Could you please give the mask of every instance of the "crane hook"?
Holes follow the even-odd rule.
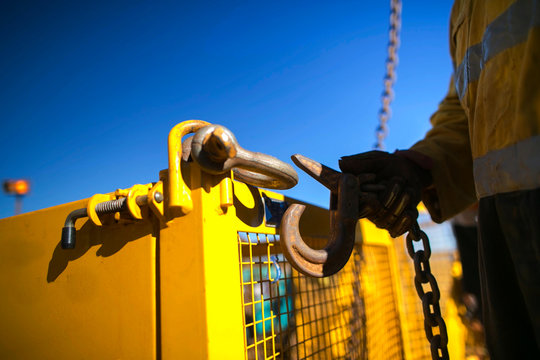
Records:
[[[291,265],[299,272],[306,275],[319,278],[332,275],[342,269],[348,261],[354,247],[355,239],[355,230],[358,219],[359,203],[359,181],[357,177],[351,174],[343,174],[304,156],[297,154],[291,157],[295,164],[326,187],[331,191],[330,204],[330,229],[329,240],[324,249],[317,250],[312,248],[304,242],[299,231],[299,221],[306,206],[298,204],[292,204],[285,213],[282,219],[280,230],[280,239],[283,253]]]

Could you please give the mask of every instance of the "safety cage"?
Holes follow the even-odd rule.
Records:
[[[393,239],[367,221],[358,221],[353,255],[343,270],[330,277],[313,278],[302,275],[289,265],[282,252],[279,233],[279,219],[287,205],[301,202],[233,179],[232,171],[210,175],[196,163],[183,161],[180,168],[161,172],[159,182],[143,185],[0,220],[0,286],[3,290],[0,311],[0,353],[4,359],[55,358],[226,359],[424,359],[430,356],[429,345],[425,339],[422,308],[414,289],[412,262],[408,259],[402,238]],[[463,329],[451,299],[453,250],[433,248],[432,269],[437,277],[442,295],[441,303],[451,337],[450,351],[463,355]],[[305,241],[314,248],[322,248],[327,241],[329,230],[329,210],[306,204],[299,228]],[[179,182],[181,212],[163,206],[162,198],[172,198],[170,180],[175,171]],[[62,224],[72,221],[74,228],[68,246],[60,241]],[[437,237],[435,225],[425,219],[420,223],[435,243]],[[105,213],[93,210],[96,203],[118,204],[118,209]],[[66,214],[78,214],[82,213],[66,221]],[[149,206],[140,206],[143,199]]]

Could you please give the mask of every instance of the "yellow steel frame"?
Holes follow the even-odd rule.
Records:
[[[5,290],[0,301],[0,357],[5,358],[68,358],[223,359],[324,358],[415,359],[424,357],[427,343],[417,331],[420,317],[410,309],[419,306],[418,298],[410,296],[412,273],[403,260],[402,239],[393,239],[367,221],[361,221],[357,233],[357,244],[351,259],[343,271],[329,278],[311,279],[299,274],[288,265],[282,256],[277,228],[265,225],[263,194],[278,201],[297,202],[282,195],[232,181],[231,174],[209,175],[193,163],[183,163],[170,174],[161,172],[159,188],[169,200],[172,179],[184,185],[174,196],[183,214],[171,214],[168,208],[142,212],[139,220],[114,219],[96,227],[94,219],[77,221],[77,247],[73,250],[62,250],[59,245],[60,233],[66,215],[75,209],[87,207],[88,199],[10,218],[0,220],[0,287]],[[300,233],[313,247],[324,246],[328,232],[328,210],[309,205],[302,218]],[[173,143],[173,151],[178,155],[181,148]],[[281,278],[277,280],[277,267],[281,272]],[[415,342],[423,343],[418,351]]]

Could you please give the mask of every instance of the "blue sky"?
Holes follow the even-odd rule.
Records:
[[[340,156],[372,149],[385,67],[389,6],[389,1],[231,1],[149,2],[3,1],[0,5],[0,119],[2,127],[0,134],[0,179],[27,178],[32,181],[32,191],[24,200],[23,211],[31,211],[158,179],[159,170],[167,167],[166,141],[169,130],[180,121],[196,118],[223,125],[232,130],[244,148],[270,154],[290,163],[290,155],[300,153],[335,168]],[[448,23],[451,1],[405,1],[396,93],[386,149],[407,148],[422,137],[429,128],[429,117],[445,94],[451,70],[448,48]],[[286,195],[327,207],[329,192],[299,171],[300,183]],[[13,214],[13,198],[2,194],[0,198],[0,218]]]

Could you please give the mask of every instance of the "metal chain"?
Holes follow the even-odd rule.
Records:
[[[386,61],[386,73],[384,79],[384,90],[381,97],[382,105],[378,115],[379,119],[379,124],[376,129],[376,144],[374,145],[375,149],[384,149],[384,141],[388,134],[388,128],[387,124],[391,115],[391,110],[390,105],[393,99],[393,88],[396,78],[396,72],[395,72],[398,62],[398,55],[397,55],[400,39],[401,17],[401,11],[402,7],[401,0],[391,0],[390,23],[389,31],[388,54]]]
[[[448,343],[448,338],[446,326],[441,314],[441,309],[439,304],[440,296],[440,291],[435,278],[431,271],[429,260],[431,254],[431,250],[428,237],[420,228],[417,222],[415,222],[406,237],[406,244],[409,255],[414,260],[415,275],[414,282],[417,293],[422,302],[424,317],[424,327],[427,338],[430,344],[432,359],[440,359],[449,360],[449,355],[447,347]],[[413,242],[422,241],[423,249],[415,251]],[[424,290],[423,284],[426,284],[428,291]],[[433,330],[438,327],[438,335]]]
[[[420,228],[416,221],[406,237],[407,250],[414,262],[415,274],[414,282],[417,293],[422,302],[424,317],[424,328],[427,339],[430,343],[432,359],[449,360],[448,346],[448,338],[446,326],[441,314],[440,301],[440,291],[435,278],[431,271],[429,260],[431,254],[431,250],[428,237]],[[374,146],[375,149],[384,150],[384,140],[388,134],[388,122],[391,116],[391,110],[390,106],[394,96],[393,87],[396,80],[396,70],[398,62],[398,50],[400,43],[401,15],[402,5],[401,0],[391,0],[390,23],[389,31],[388,54],[386,61],[386,73],[384,79],[384,90],[381,97],[382,104],[378,115],[379,123],[375,132],[377,142]],[[423,250],[414,251],[413,242],[422,240]],[[429,289],[426,293],[422,284],[426,284]],[[438,328],[438,333],[433,332],[434,328]]]

